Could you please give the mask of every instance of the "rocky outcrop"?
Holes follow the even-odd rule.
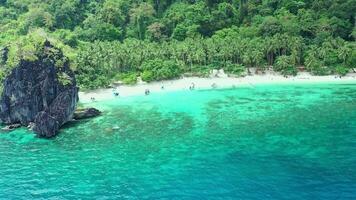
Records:
[[[59,129],[63,124],[72,119],[78,100],[78,89],[73,71],[70,69],[68,60],[63,54],[60,49],[56,48],[46,41],[43,46],[36,53],[37,60],[20,60],[19,64],[16,66],[6,78],[3,85],[3,90],[0,101],[0,122],[4,124],[14,124],[18,123],[24,126],[28,126],[31,122],[35,122],[33,129],[39,137],[44,137],[48,138],[56,135]]]
[[[19,124],[10,124],[12,125],[8,125],[2,128],[1,130],[6,131],[11,131],[15,129],[19,128],[23,125]]]
[[[62,125],[71,120],[72,120],[74,111],[76,109],[76,105],[78,100],[78,92],[77,88],[71,88],[64,91],[59,94],[54,100],[48,108],[41,112],[37,114],[34,121],[34,125],[33,129],[40,137],[44,137],[49,138],[55,136],[58,131]]]
[[[87,108],[83,109],[79,109],[75,111],[73,119],[74,118],[75,120],[79,120],[86,119],[96,117],[100,115],[101,115],[101,111],[98,110],[94,108]]]

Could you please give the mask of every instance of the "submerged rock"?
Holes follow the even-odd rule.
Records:
[[[101,111],[98,110],[94,108],[88,108],[84,109],[79,109],[75,111],[73,119],[78,120],[90,118],[96,117],[100,115],[101,115]]]
[[[1,129],[1,130],[6,131],[11,131],[15,129],[19,128],[23,125],[19,124],[10,124],[12,125],[8,125]]]
[[[35,123],[33,129],[39,137],[52,137],[56,135],[59,129],[63,124],[72,119],[78,100],[78,91],[74,74],[70,68],[68,59],[63,54],[61,50],[51,45],[47,40],[36,54],[37,59],[33,60],[27,60],[21,59],[6,78],[3,85],[3,90],[0,101],[0,123],[7,124],[13,124],[18,123],[24,126],[28,126],[31,122]]]

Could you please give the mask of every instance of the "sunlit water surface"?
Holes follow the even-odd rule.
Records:
[[[325,84],[322,85],[270,85],[224,90],[196,91],[186,91],[127,98],[119,98],[112,101],[94,103],[86,106],[94,106],[104,111],[103,116],[90,120],[68,124],[57,138],[50,140],[37,139],[31,133],[23,129],[8,133],[0,133],[0,199],[223,199],[356,199],[356,85],[348,84],[333,85]]]

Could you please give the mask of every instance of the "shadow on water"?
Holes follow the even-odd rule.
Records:
[[[91,123],[90,122],[91,119],[85,119],[81,120],[76,120],[70,121],[65,124],[61,127],[62,130],[67,129],[73,128],[77,126],[83,125],[87,123]]]

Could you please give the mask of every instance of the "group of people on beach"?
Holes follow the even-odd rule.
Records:
[[[118,97],[119,97],[120,94],[119,93],[117,90],[117,88],[113,88],[112,91],[113,96]],[[196,83],[192,82],[189,87],[189,90],[195,90],[195,84]],[[149,89],[145,89],[144,93],[146,96],[151,94],[151,91]],[[214,89],[217,88],[217,84],[215,83],[214,83],[210,86]],[[92,99],[90,100],[94,102],[97,100],[93,97],[89,98]],[[165,89],[164,85],[162,85],[161,88],[161,90],[164,90]]]
[[[114,96],[117,97],[119,96],[119,91],[118,93],[116,86],[115,89],[114,87],[112,91]]]

